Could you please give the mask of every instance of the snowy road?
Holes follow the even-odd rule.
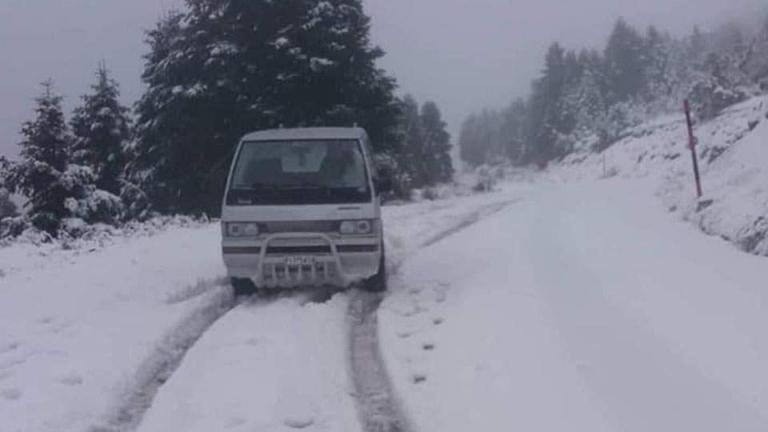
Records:
[[[405,432],[408,422],[402,415],[380,355],[378,339],[377,312],[383,296],[353,290],[345,293],[328,294],[309,291],[286,294],[275,300],[265,299],[248,300],[223,316],[189,351],[179,368],[162,388],[139,428],[139,432],[157,432],[175,430],[208,432],[212,430],[273,431],[300,429],[325,431]],[[514,194],[502,193],[475,200],[475,204],[468,207],[447,203],[427,206],[423,212],[408,207],[388,209],[386,223],[393,225],[386,236],[392,252],[388,265],[391,274],[396,274],[399,267],[412,253],[429,246],[499,211],[515,202]]]
[[[768,289],[768,266],[765,259],[744,254],[722,240],[706,236],[664,211],[648,186],[614,181],[592,184],[543,186],[526,200],[425,250],[405,264],[397,287],[380,311],[382,349],[396,389],[417,431],[522,430],[549,431],[768,431]]]

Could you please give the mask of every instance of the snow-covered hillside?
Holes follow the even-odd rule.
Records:
[[[695,132],[698,138],[704,195],[702,200],[696,200],[685,120],[683,114],[666,116],[629,130],[627,136],[601,154],[591,153],[586,149],[571,155],[555,171],[556,175],[568,180],[619,175],[623,177],[650,177],[658,182],[660,196],[668,207],[699,226],[707,233],[728,239],[747,251],[768,256],[768,97],[757,97],[728,109],[711,121],[696,126]]]

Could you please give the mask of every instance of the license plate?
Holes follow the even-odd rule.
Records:
[[[294,267],[299,266],[308,266],[315,265],[316,261],[315,257],[307,256],[293,256],[289,257],[284,257],[284,265]]]

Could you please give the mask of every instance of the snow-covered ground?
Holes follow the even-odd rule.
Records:
[[[349,340],[350,301],[355,294],[339,293],[328,299],[303,291],[290,297],[244,303],[217,322],[188,354],[178,370],[162,389],[139,430],[145,432],[176,430],[207,432],[213,430],[258,431],[277,431],[295,428],[323,431],[363,431],[355,404],[355,389],[349,373]],[[390,269],[394,270],[418,249],[486,216],[502,209],[522,193],[520,187],[510,191],[471,197],[385,208],[385,219]]]
[[[541,186],[522,201],[418,253],[405,263],[379,313],[382,350],[396,390],[417,431],[523,430],[616,431],[764,431],[768,426],[768,334],[768,294],[763,283],[768,277],[765,258],[746,255],[721,240],[701,235],[695,228],[674,220],[653,195],[653,182],[611,180],[606,182]]]
[[[722,235],[753,252],[765,252],[764,224],[768,201],[768,130],[763,99],[754,99],[699,127],[707,201],[692,200],[684,124],[672,117],[645,125],[602,155],[578,154],[536,181],[524,173],[497,193],[450,198],[385,208],[385,224],[391,291],[383,298],[356,293],[296,292],[272,298],[234,301],[221,264],[218,225],[185,223],[137,235],[74,244],[74,249],[21,243],[0,249],[0,432],[255,431],[311,430],[376,431],[390,420],[391,404],[397,404],[398,429],[416,432],[485,430],[662,431],[763,431],[768,429],[768,293],[763,286],[768,274],[765,258],[745,254],[718,238],[705,236],[667,211],[673,207],[711,233]],[[619,176],[601,181],[603,166]]]
[[[754,98],[729,108],[716,118],[696,126],[695,131],[698,138],[704,197],[701,201],[696,199],[691,157],[688,148],[688,134],[683,114],[665,116],[630,130],[628,136],[600,154],[583,151],[569,156],[562,165],[553,170],[554,176],[567,180],[599,178],[607,174],[623,177],[647,177],[657,182],[661,199],[671,209],[675,209],[686,219],[700,226],[705,232],[728,239],[747,251],[768,256],[768,96]]]
[[[219,370],[228,371],[232,366],[227,362],[249,366],[226,354],[239,351],[262,360],[266,366],[242,379],[290,375],[295,356],[316,358],[320,367],[336,367],[333,373],[320,373],[316,397],[336,392],[346,379],[343,329],[335,328],[344,322],[347,298],[343,295],[325,304],[307,304],[300,296],[282,299],[270,304],[240,305],[207,333],[206,329],[234,305],[221,260],[218,224],[169,228],[153,235],[111,239],[104,245],[87,245],[73,250],[22,243],[0,249],[0,432],[28,432],[104,430],[129,430],[186,351],[202,334],[206,333],[189,355],[207,365],[223,360]],[[507,192],[385,208],[389,259],[393,269],[422,244],[499,209],[514,197]],[[227,418],[235,427],[241,420],[282,425],[292,412],[264,408],[248,411],[252,416]],[[297,384],[292,393],[274,392],[265,380],[260,387],[248,389],[262,404],[273,392],[284,399],[301,391]],[[327,424],[331,430],[355,417],[317,417],[318,424]],[[183,362],[177,376],[196,373],[197,360]],[[167,425],[155,409],[150,415],[145,428]],[[158,396],[161,406],[176,386],[174,377]],[[215,393],[202,388],[195,400],[200,401]],[[330,406],[349,406],[348,392],[346,401],[337,397]],[[266,349],[270,341],[286,344],[281,350]],[[199,430],[205,430],[205,410],[201,408]],[[315,369],[295,372],[305,379]],[[228,350],[226,340],[243,345]],[[233,408],[251,406],[246,402],[235,402]],[[225,354],[204,354],[219,347]],[[227,379],[228,375],[210,376],[210,380]],[[191,430],[182,426],[164,430]],[[320,342],[314,353],[308,348]],[[178,422],[183,418],[170,414]]]
[[[151,383],[166,361],[173,357],[174,351],[188,344],[231,303],[231,293],[224,280],[225,271],[219,255],[218,227],[207,226],[202,228],[176,228],[151,237],[130,239],[93,252],[39,249],[45,256],[35,256],[30,245],[23,244],[2,249],[4,277],[0,277],[0,429],[4,432],[83,431],[106,423],[121,423],[129,413],[121,412],[125,400],[141,398],[138,392]]]

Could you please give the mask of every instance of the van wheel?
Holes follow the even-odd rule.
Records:
[[[362,286],[365,291],[370,292],[378,293],[387,291],[387,284],[386,257],[383,241],[382,244],[382,253],[378,272],[373,276],[364,280]]]
[[[249,279],[237,278],[231,278],[231,284],[234,290],[234,294],[236,297],[251,296],[257,294],[258,290],[253,281]]]

